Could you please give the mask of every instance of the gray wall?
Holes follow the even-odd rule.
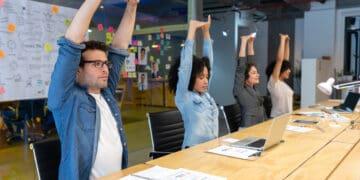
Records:
[[[235,64],[235,60],[237,51],[238,43],[237,31],[238,31],[236,24],[238,21],[237,19],[238,13],[232,12],[221,14],[216,14],[216,18],[220,20],[212,20],[211,35],[214,41],[213,45],[214,53],[214,60],[212,80],[210,86],[209,91],[211,95],[219,105],[227,105],[235,103],[232,92],[233,84],[234,80]],[[228,35],[227,37],[223,36],[222,31],[226,31]]]

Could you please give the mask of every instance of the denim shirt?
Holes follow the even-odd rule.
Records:
[[[177,86],[175,98],[175,102],[177,107],[181,113],[184,123],[185,133],[182,148],[199,144],[218,137],[218,109],[216,104],[213,98],[206,92],[200,94],[194,91],[189,91],[188,88],[192,69],[193,53],[193,48],[194,40],[186,40],[184,48],[181,53],[181,59],[180,66],[178,70],[178,76],[179,78]],[[204,42],[203,52],[203,56],[208,57],[210,62],[210,68],[213,64],[213,56],[212,43],[210,39],[205,39]],[[211,79],[208,84],[210,86]],[[212,75],[212,70],[209,74]]]
[[[52,74],[48,97],[48,107],[53,113],[57,130],[61,144],[61,160],[59,170],[59,179],[89,179],[90,171],[95,160],[98,142],[100,127],[100,113],[95,100],[87,91],[87,87],[83,87],[76,83],[76,75],[81,55],[81,50],[85,48],[85,44],[76,44],[65,38],[58,39],[59,51],[59,55]],[[125,50],[114,49],[110,47],[108,57],[109,61],[113,62],[113,66],[109,72],[109,76],[108,87],[101,90],[101,94],[106,100],[116,121],[123,148],[122,168],[127,168],[128,152],[118,104],[114,97],[116,87],[119,80],[122,65],[125,58],[129,53]]]

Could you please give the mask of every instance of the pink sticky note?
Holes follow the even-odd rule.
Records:
[[[4,94],[5,92],[5,88],[2,86],[0,86],[0,94]]]
[[[164,33],[164,28],[160,28],[160,32],[163,33]]]
[[[97,27],[99,31],[103,31],[103,29],[104,29],[102,24],[98,24]]]
[[[0,7],[3,7],[4,5],[4,1],[2,0],[0,0]]]
[[[158,45],[157,47],[157,51],[158,49],[160,52],[161,48],[161,45]]]
[[[136,57],[135,59],[135,63],[137,66],[138,62],[138,59]]]
[[[133,46],[137,46],[137,40],[133,40],[132,43]]]
[[[113,33],[114,33],[114,28],[111,26],[108,27],[108,32]]]

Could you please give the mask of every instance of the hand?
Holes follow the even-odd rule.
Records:
[[[141,0],[123,0],[129,5],[136,6],[140,1]]]
[[[195,20],[191,20],[189,24],[189,29],[194,29],[195,30],[200,27],[202,27],[208,22],[203,22]]]
[[[280,34],[282,33],[279,34],[280,38],[285,40],[289,39],[289,36],[286,34]]]
[[[208,19],[204,26],[202,26],[203,33],[204,32],[209,31],[210,30],[211,22],[211,17],[212,16],[208,15]]]

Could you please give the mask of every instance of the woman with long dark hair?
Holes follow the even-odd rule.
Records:
[[[177,59],[171,67],[169,74],[169,90],[175,94],[175,102],[177,107],[181,113],[184,123],[185,133],[182,148],[196,145],[218,137],[218,108],[213,98],[209,95],[208,91],[209,81],[211,73],[211,67],[213,63],[213,57],[212,42],[209,31],[211,23],[210,15],[208,18],[208,22],[203,22],[192,20],[190,21],[187,38],[185,45],[181,52],[181,57]],[[193,48],[195,33],[198,28],[202,29],[204,37],[203,50],[203,57],[197,57],[193,55]]]
[[[254,54],[254,40],[255,38],[250,35],[241,37],[241,43],[238,57],[237,64],[234,81],[233,94],[238,104],[240,105],[242,121],[241,122],[241,127],[248,127],[256,124],[262,122],[267,119],[267,118],[263,104],[264,100],[256,86],[260,82],[259,79],[260,76],[254,63],[253,64]],[[248,52],[246,56],[246,46]]]

